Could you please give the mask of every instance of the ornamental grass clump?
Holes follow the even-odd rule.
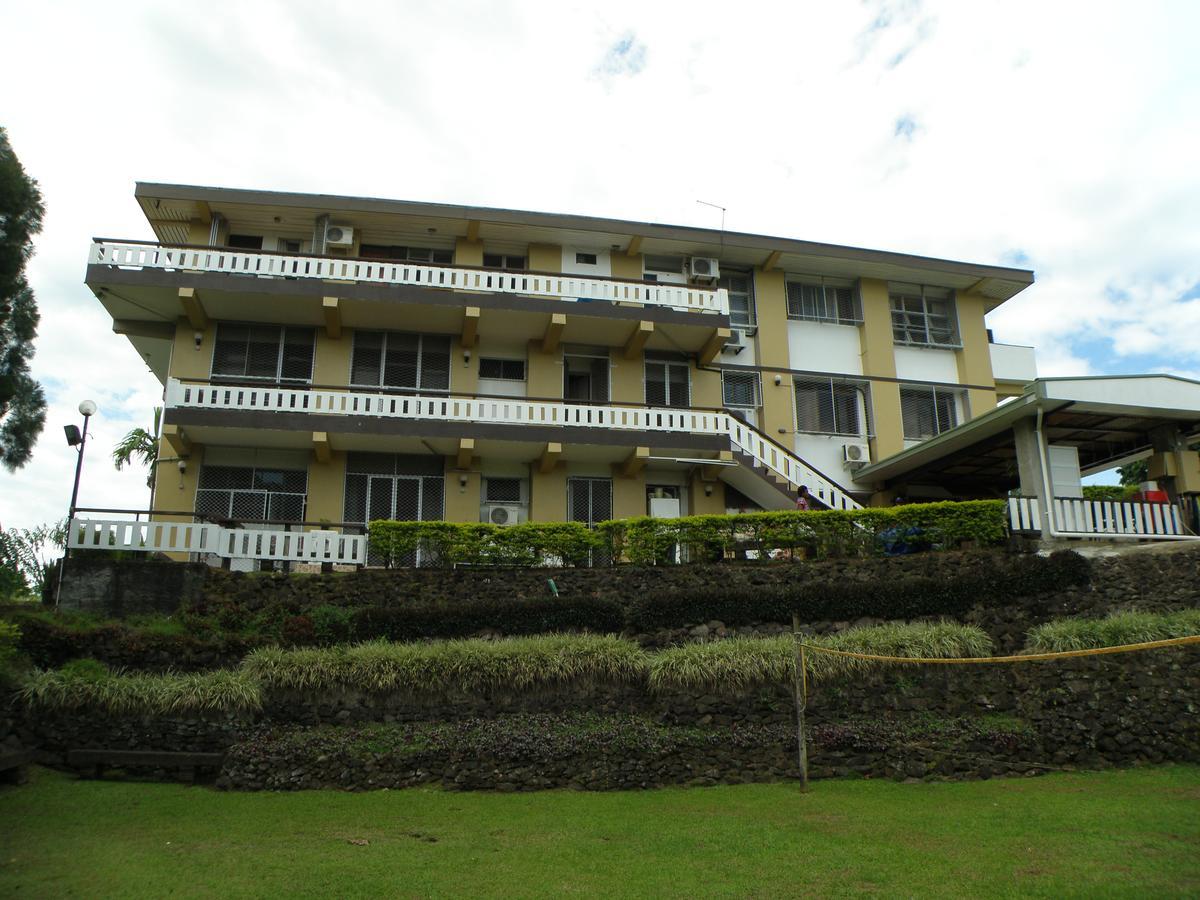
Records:
[[[703,689],[736,692],[758,685],[788,683],[794,676],[796,648],[791,635],[765,639],[739,638],[673,647],[651,656],[650,685],[657,690]],[[831,636],[805,638],[806,645],[874,655],[919,658],[946,658],[984,656],[991,652],[991,641],[980,628],[949,622],[934,623],[893,623],[853,629]],[[884,663],[822,653],[810,648],[805,654],[809,678],[826,679],[878,666]]]
[[[81,660],[57,670],[37,670],[26,678],[20,697],[29,707],[58,711],[99,711],[117,715],[161,715],[199,713],[234,714],[261,709],[261,696],[257,680],[243,672],[223,670],[201,673],[170,673],[162,674],[128,673],[110,670],[95,661]]]
[[[416,693],[474,692],[502,688],[519,691],[576,681],[636,683],[645,679],[648,658],[637,644],[614,636],[553,634],[496,640],[469,639],[423,643],[394,643],[374,641],[352,646],[289,650],[267,647],[249,655],[242,668],[271,688],[307,692],[335,689],[355,689],[375,693],[403,692]]]
[[[1070,651],[1148,642],[1200,635],[1200,608],[1162,614],[1133,611],[1113,614],[1101,619],[1071,618],[1055,620],[1031,629],[1027,636],[1025,650],[1030,653]]]

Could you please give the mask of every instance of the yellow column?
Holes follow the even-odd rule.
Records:
[[[344,517],[344,493],[346,466],[346,453],[334,450],[330,453],[330,461],[323,463],[311,458],[308,468],[307,498],[305,520],[311,522],[342,522]]]
[[[859,285],[864,323],[860,329],[863,374],[869,377],[896,378],[896,371],[893,335],[887,282],[875,279],[861,279]],[[894,382],[871,380],[870,385],[872,415],[875,437],[872,443],[872,459],[878,461],[903,450],[903,428],[901,415],[899,385]]]
[[[698,369],[693,361],[691,365],[691,403],[692,407],[719,408],[723,406],[722,386],[720,373],[716,371]]]
[[[339,338],[330,338],[324,328],[318,328],[316,334],[312,382],[317,385],[346,386],[350,381],[350,371],[353,342],[353,335],[351,329],[343,329]]]
[[[714,481],[705,481],[698,475],[694,475],[691,479],[688,487],[689,495],[689,515],[712,515],[725,513],[724,483],[718,480]]]
[[[644,276],[642,254],[637,254],[630,256],[622,250],[613,250],[610,256],[611,272],[613,278],[641,280]]]
[[[483,266],[483,245],[481,241],[471,241],[465,238],[456,238],[454,261],[456,265],[469,266]]]
[[[978,295],[960,293],[955,297],[962,348],[956,352],[956,357],[960,383],[993,386],[995,382],[990,361],[990,348],[985,327],[985,298]],[[969,415],[974,418],[994,408],[997,402],[996,391],[973,389],[968,389]]]
[[[785,368],[802,367],[802,363],[789,360],[785,275],[777,269],[766,272],[755,268],[754,275],[758,330],[757,335],[757,362],[759,366]],[[780,440],[782,435],[794,431],[791,376],[784,376],[778,386],[774,384],[774,373],[764,372],[762,376],[762,415],[759,429],[775,440]]]
[[[560,463],[551,472],[545,473],[540,472],[535,461],[531,475],[530,508],[530,520],[538,522],[559,522],[567,520],[567,481],[566,468]]]
[[[540,398],[563,398],[563,373],[561,352],[542,353],[540,339],[530,343],[527,361],[527,389],[529,397]]]
[[[186,319],[180,318],[177,322],[170,363],[170,376],[181,379],[207,379],[210,375],[216,327],[211,321],[202,333],[202,339],[198,347],[195,340],[196,331]]]

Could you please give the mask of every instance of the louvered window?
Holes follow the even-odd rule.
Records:
[[[897,343],[922,346],[947,347],[959,347],[955,321],[956,317],[954,304],[947,290],[916,285],[905,285],[891,284],[889,288],[889,293],[894,339]]]
[[[423,391],[448,391],[450,376],[450,338],[445,336],[384,332],[371,332],[357,331],[355,335],[351,369],[351,383],[357,386],[371,386]]]
[[[723,396],[723,404],[728,407],[752,408],[759,406],[759,377],[757,372],[737,372],[726,370],[722,374]]]
[[[306,499],[307,475],[306,471],[250,467],[205,465],[200,469],[195,505],[196,512],[203,515],[245,521],[271,521],[300,522],[304,520]]]
[[[526,257],[522,256],[503,254],[485,253],[483,256],[483,263],[484,267],[515,271],[524,271],[526,268]]]
[[[491,358],[481,358],[479,362],[479,378],[486,379],[524,381],[526,376],[526,365],[524,360]]]
[[[523,502],[523,480],[518,478],[509,478],[489,477],[484,480],[485,485],[484,492],[484,500],[488,503],[518,503]]]
[[[725,288],[728,292],[731,326],[752,327],[755,321],[755,315],[753,297],[753,283],[750,274],[745,272],[723,270],[717,287]]]
[[[798,379],[794,381],[796,404],[797,432],[858,436],[867,434],[868,387],[866,382],[846,379]]]
[[[690,406],[689,373],[689,366],[687,362],[647,359],[645,363],[645,401],[648,406],[684,408]]]
[[[958,424],[958,408],[963,399],[963,391],[923,386],[903,386],[900,390],[900,397],[904,436],[905,440],[922,440],[934,437]]]
[[[310,381],[312,375],[314,330],[310,328],[285,326],[243,325],[220,323],[217,329],[212,362],[212,376],[241,379],[254,379],[297,382]]]
[[[861,307],[854,287],[795,281],[789,281],[787,285],[787,314],[791,319],[841,324],[857,325],[862,323]]]
[[[364,258],[392,261],[407,261],[419,263],[439,265],[449,265],[453,263],[453,251],[432,248],[384,245],[362,244],[359,250],[359,255]]]

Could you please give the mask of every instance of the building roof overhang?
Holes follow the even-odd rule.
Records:
[[[134,193],[160,241],[185,244],[189,222],[220,212],[255,219],[256,210],[267,230],[276,217],[310,229],[316,215],[344,215],[380,231],[455,238],[474,234],[492,243],[552,243],[626,252],[633,246],[644,253],[713,256],[729,266],[767,266],[791,273],[920,283],[976,293],[984,297],[990,310],[1033,283],[1033,271],[747,233],[575,215],[423,202],[139,182]]]

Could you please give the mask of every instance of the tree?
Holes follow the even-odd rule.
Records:
[[[17,576],[15,581],[6,576],[0,576],[0,585],[7,584],[7,588],[15,594],[30,592],[35,597],[40,598],[45,588],[46,580],[53,568],[53,558],[58,554],[52,551],[65,548],[67,533],[67,523],[65,519],[55,525],[42,525],[32,529],[12,529],[0,532],[0,566]]]
[[[115,467],[118,471],[135,459],[140,463],[149,467],[147,484],[151,489],[151,499],[150,508],[153,508],[154,467],[158,456],[158,440],[162,411],[162,407],[155,407],[153,411],[153,427],[151,431],[141,428],[135,428],[129,431],[114,449],[112,454]]]
[[[1148,460],[1142,459],[1130,463],[1117,469],[1121,485],[1136,485],[1149,480],[1148,471]]]
[[[39,316],[33,292],[24,277],[25,264],[33,253],[32,238],[41,231],[44,209],[37,183],[27,175],[9,144],[6,131],[0,127],[0,463],[13,472],[30,460],[34,444],[45,423],[46,403],[43,389],[28,373]]]

